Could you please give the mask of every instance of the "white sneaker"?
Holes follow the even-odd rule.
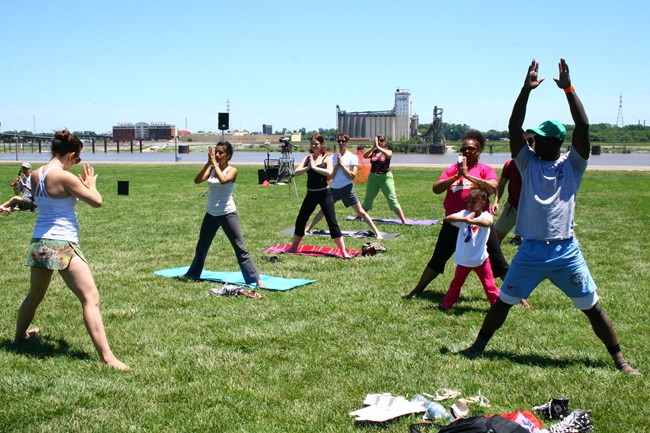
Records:
[[[242,287],[226,283],[223,287],[219,288],[213,288],[209,290],[209,294],[213,296],[238,296],[242,291]]]
[[[552,426],[548,429],[549,433],[591,433],[594,431],[594,427],[590,419],[591,410],[581,410],[577,409],[574,410],[560,422]]]

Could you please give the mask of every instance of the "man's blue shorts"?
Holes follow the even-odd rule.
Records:
[[[501,293],[511,297],[528,298],[531,293],[543,280],[548,279],[565,293],[570,298],[580,298],[595,293],[597,288],[575,238],[565,239],[566,240],[552,241],[524,240],[512,261],[501,288]]]

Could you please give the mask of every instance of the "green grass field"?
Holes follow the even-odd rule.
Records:
[[[626,358],[645,375],[631,378],[617,372],[607,352],[590,328],[587,320],[558,289],[545,282],[531,295],[532,311],[516,307],[481,359],[468,360],[452,353],[472,343],[489,305],[476,277],[470,276],[457,305],[446,313],[436,309],[452,276],[453,261],[420,299],[402,300],[400,294],[414,286],[433,249],[439,226],[379,226],[384,231],[402,233],[396,239],[383,242],[389,252],[379,256],[349,260],[282,255],[280,264],[260,260],[263,248],[292,239],[279,231],[292,226],[305,190],[306,177],[298,177],[299,201],[283,186],[273,198],[273,188],[257,186],[257,167],[241,167],[235,196],[246,242],[262,274],[317,279],[315,283],[286,292],[262,291],[263,299],[209,297],[208,290],[218,283],[178,281],[154,276],[153,270],[190,265],[207,198],[198,196],[206,187],[192,183],[198,165],[97,165],[98,186],[104,197],[104,206],[97,210],[80,203],[81,243],[101,293],[103,317],[113,352],[134,369],[130,372],[115,372],[101,365],[82,323],[80,305],[57,275],[33,322],[42,329],[38,338],[19,347],[12,345],[17,310],[29,287],[29,269],[22,264],[36,215],[18,211],[0,219],[0,371],[0,432],[408,432],[408,425],[421,417],[414,415],[380,425],[357,424],[347,413],[360,408],[366,394],[386,392],[407,396],[449,386],[471,396],[479,390],[492,401],[491,413],[529,409],[553,396],[569,396],[572,408],[591,409],[596,432],[650,432],[650,351],[647,283],[650,279],[648,215],[650,172],[587,171],[579,196],[576,215],[576,230],[605,308],[615,325]],[[399,168],[394,170],[398,196],[409,219],[442,219],[442,196],[431,194],[431,185],[442,170]],[[207,270],[238,271],[230,244],[220,231],[207,258]],[[0,164],[0,195],[10,194],[9,182],[17,170],[15,164]],[[379,196],[370,215],[387,218],[395,217]],[[130,181],[130,195],[117,196],[117,180]],[[306,244],[334,246],[329,238],[305,237]],[[343,230],[367,228],[362,222],[341,221]],[[505,257],[512,258],[517,247],[504,244]],[[364,240],[346,240],[348,246],[359,249]],[[340,219],[352,213],[337,205]],[[363,185],[356,189],[363,198]]]

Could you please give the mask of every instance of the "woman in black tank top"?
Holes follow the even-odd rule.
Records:
[[[322,135],[316,134],[310,138],[310,154],[299,165],[294,171],[295,177],[307,172],[307,193],[304,199],[295,223],[294,239],[291,248],[286,252],[298,252],[300,243],[305,234],[305,227],[316,206],[320,205],[330,231],[330,236],[341,251],[342,256],[348,258],[349,256],[346,250],[341,230],[337,222],[332,195],[327,182],[328,177],[332,176],[334,167],[331,156],[326,155],[326,147]]]

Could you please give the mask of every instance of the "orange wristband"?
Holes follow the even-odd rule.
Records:
[[[568,94],[569,93],[574,91],[575,89],[573,85],[569,86],[569,87],[564,89],[564,92]]]

